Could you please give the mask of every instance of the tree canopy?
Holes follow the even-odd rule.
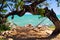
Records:
[[[26,3],[31,3],[31,7],[32,5],[36,7],[38,4],[40,4],[40,2],[43,2],[47,0],[2,0],[2,1],[0,1],[0,12],[4,13],[8,11],[5,8],[9,7],[10,11],[14,11],[14,10],[22,10],[24,5],[26,5]],[[33,2],[36,1],[37,2],[40,1],[39,3],[36,4]],[[47,7],[48,3],[45,2],[44,5],[46,5]],[[59,3],[59,0],[56,0]],[[11,2],[11,3],[8,3],[8,2]],[[42,5],[39,5],[41,7]],[[11,7],[13,7],[11,8]],[[34,5],[35,4],[35,5]]]

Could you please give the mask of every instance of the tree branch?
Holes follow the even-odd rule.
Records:
[[[3,10],[3,5],[5,1],[6,0],[2,0],[2,4],[0,8],[0,12],[1,10],[2,8]]]
[[[0,14],[0,17],[3,18],[3,16],[4,15]]]
[[[25,12],[29,11],[28,12],[32,12],[32,15],[34,13],[34,10],[36,11],[36,8],[34,7],[40,3],[44,2],[45,0],[40,0],[40,1],[38,1],[36,0],[35,2],[30,5],[30,6],[24,6],[24,10],[21,10],[21,11],[13,11],[4,16],[7,18],[8,16],[10,16],[10,15],[18,15],[18,16],[23,16],[25,14]],[[9,7],[9,8],[11,8]],[[30,9],[32,9],[30,10]],[[36,13],[36,12],[35,13]]]
[[[49,8],[47,6],[45,9],[45,16],[46,16],[52,21],[55,26],[55,30],[53,31],[51,35],[45,38],[42,39],[50,39],[56,37],[60,32],[60,22],[55,13],[52,8],[52,10],[47,9]]]
[[[9,7],[10,11],[13,11],[8,4],[6,5]]]
[[[3,17],[7,18],[9,16],[14,15],[18,12],[17,11],[14,11],[10,12]]]
[[[22,16],[25,14],[26,10],[24,9],[25,10],[16,11],[16,10],[9,13],[4,16],[6,18],[9,16],[13,15],[17,15],[21,17]]]

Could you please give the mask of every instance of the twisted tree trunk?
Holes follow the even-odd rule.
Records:
[[[55,29],[50,36],[46,37],[49,38],[53,38],[57,36],[60,32],[60,22],[52,8],[51,12],[48,8],[45,8],[46,11],[45,16],[46,16],[52,21],[55,26]]]

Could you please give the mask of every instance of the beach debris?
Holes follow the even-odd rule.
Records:
[[[14,40],[12,38],[8,38],[8,40]]]
[[[38,27],[34,27],[30,24],[27,24],[29,25],[25,25],[24,27],[15,26],[17,27],[10,29],[12,30],[2,32],[2,36],[5,36],[3,37],[8,38],[9,36],[9,40],[10,40],[10,36],[12,39],[11,40],[15,39],[12,37],[19,38],[37,38],[46,37],[50,35],[53,31],[48,28],[48,26],[41,26],[39,25]]]

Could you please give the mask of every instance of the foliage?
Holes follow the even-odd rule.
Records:
[[[0,39],[1,40],[5,40],[7,39],[1,38]]]
[[[60,4],[60,0],[55,0],[58,2],[57,5],[59,8]]]
[[[24,3],[25,2],[22,1],[18,2],[16,5],[15,3],[15,7],[17,10],[19,6],[22,11],[23,9],[23,7]]]
[[[52,25],[48,27],[52,30],[56,29],[55,28],[55,27],[56,26]]]
[[[5,22],[2,24],[0,24],[0,32],[3,31],[10,30],[10,27],[5,25],[5,24],[7,21],[6,19]],[[0,18],[0,22],[2,20],[1,16]]]
[[[44,17],[45,10],[41,8],[37,8],[39,14],[43,17]]]
[[[5,26],[5,24],[0,24],[0,32],[3,31],[10,30],[10,27]]]
[[[8,11],[6,10],[1,10],[2,13],[6,13]]]

